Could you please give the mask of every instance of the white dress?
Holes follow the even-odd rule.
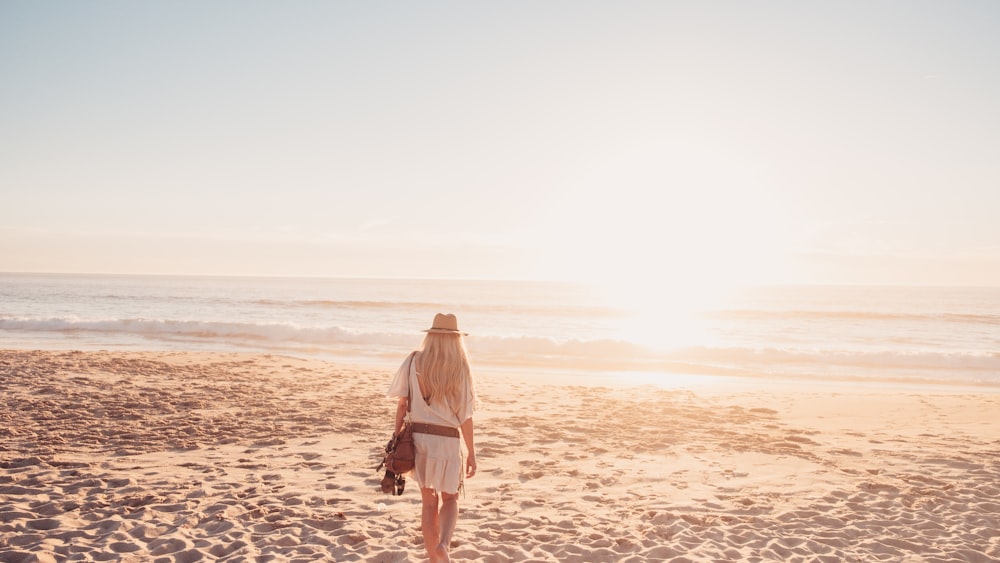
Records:
[[[414,432],[414,441],[416,458],[413,474],[420,487],[453,494],[457,493],[462,482],[464,458],[464,444],[462,439]],[[472,417],[475,405],[474,393],[468,382],[464,382],[462,394],[466,399],[455,409],[446,398],[434,398],[431,404],[427,404],[420,392],[415,361],[411,364],[409,355],[397,371],[386,395],[391,398],[407,397],[409,388],[414,391],[410,395],[410,421],[460,428],[463,421]]]

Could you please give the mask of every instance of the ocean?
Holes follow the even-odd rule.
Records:
[[[386,365],[389,370],[420,342],[436,311],[457,314],[475,366],[626,377],[641,374],[647,381],[687,375],[716,375],[1000,386],[1000,288],[945,287],[769,286],[736,288],[690,299],[664,289],[662,299],[655,291],[637,295],[594,286],[548,282],[474,281],[39,274],[0,274],[0,348],[239,351],[315,356]]]

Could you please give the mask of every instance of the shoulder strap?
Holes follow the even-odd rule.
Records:
[[[412,390],[411,379],[412,365],[416,352],[416,351],[410,353],[409,363],[407,371],[407,383],[408,393],[407,410],[408,414],[411,410],[412,400]]]

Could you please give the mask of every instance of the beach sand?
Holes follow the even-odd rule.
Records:
[[[603,384],[582,378],[533,378],[532,374],[479,371],[480,411],[476,415],[479,475],[467,481],[451,555],[458,561],[998,561],[1000,554],[1000,395],[994,390],[705,379],[705,383],[665,387]],[[379,493],[378,455],[391,430],[394,404],[383,396],[396,364],[377,368],[271,355],[169,352],[54,352],[0,351],[0,561],[425,561],[419,525],[420,495],[412,479],[401,498]]]

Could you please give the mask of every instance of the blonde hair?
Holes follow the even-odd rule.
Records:
[[[432,402],[438,398],[445,398],[454,410],[466,400],[462,395],[464,388],[463,383],[468,382],[469,391],[475,394],[467,351],[461,334],[448,334],[428,332],[422,343],[420,357],[420,371],[422,375],[428,402]]]

